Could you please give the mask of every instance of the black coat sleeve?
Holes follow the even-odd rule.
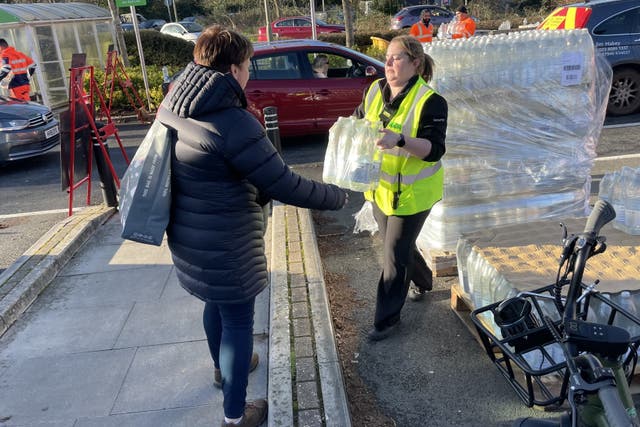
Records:
[[[259,122],[249,113],[243,110],[238,110],[244,113],[242,118],[238,117],[233,119],[231,123],[243,123],[242,129],[235,128],[224,140],[226,141],[225,151],[228,155],[227,159],[238,173],[257,188],[262,198],[270,198],[278,200],[284,203],[310,209],[333,210],[339,209],[344,205],[346,198],[345,191],[333,185],[321,183],[301,176],[292,171],[284,161],[268,138]]]
[[[426,161],[433,162],[440,160],[445,153],[445,144],[448,113],[448,106],[446,100],[438,94],[434,94],[429,97],[422,110],[419,127],[417,133],[417,137],[427,139],[432,143],[432,149],[429,155],[422,160]]]

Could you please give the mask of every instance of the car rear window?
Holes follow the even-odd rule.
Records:
[[[560,7],[553,11],[538,27],[538,29],[554,30],[559,29],[576,29],[585,28],[592,11],[592,9],[588,7]]]

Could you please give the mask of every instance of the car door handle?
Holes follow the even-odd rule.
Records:
[[[324,89],[316,91],[316,94],[323,96],[327,96],[331,94],[331,91],[326,89]]]
[[[265,94],[263,92],[258,90],[256,90],[248,92],[248,95],[253,96],[261,96]]]

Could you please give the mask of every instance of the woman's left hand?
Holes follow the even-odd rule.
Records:
[[[384,134],[381,139],[378,140],[376,144],[379,150],[387,150],[396,147],[400,137],[398,134],[388,129],[383,129],[379,131]]]

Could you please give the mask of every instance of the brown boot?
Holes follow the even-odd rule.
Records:
[[[220,369],[214,368],[214,386],[219,389],[222,388],[222,378]],[[254,352],[251,359],[250,364],[249,372],[253,372],[256,369],[259,362],[259,358],[258,354]]]
[[[246,402],[245,410],[242,419],[238,424],[228,423],[223,420],[221,425],[224,427],[258,427],[265,421],[268,410],[268,405],[266,399],[260,399],[250,402]]]

